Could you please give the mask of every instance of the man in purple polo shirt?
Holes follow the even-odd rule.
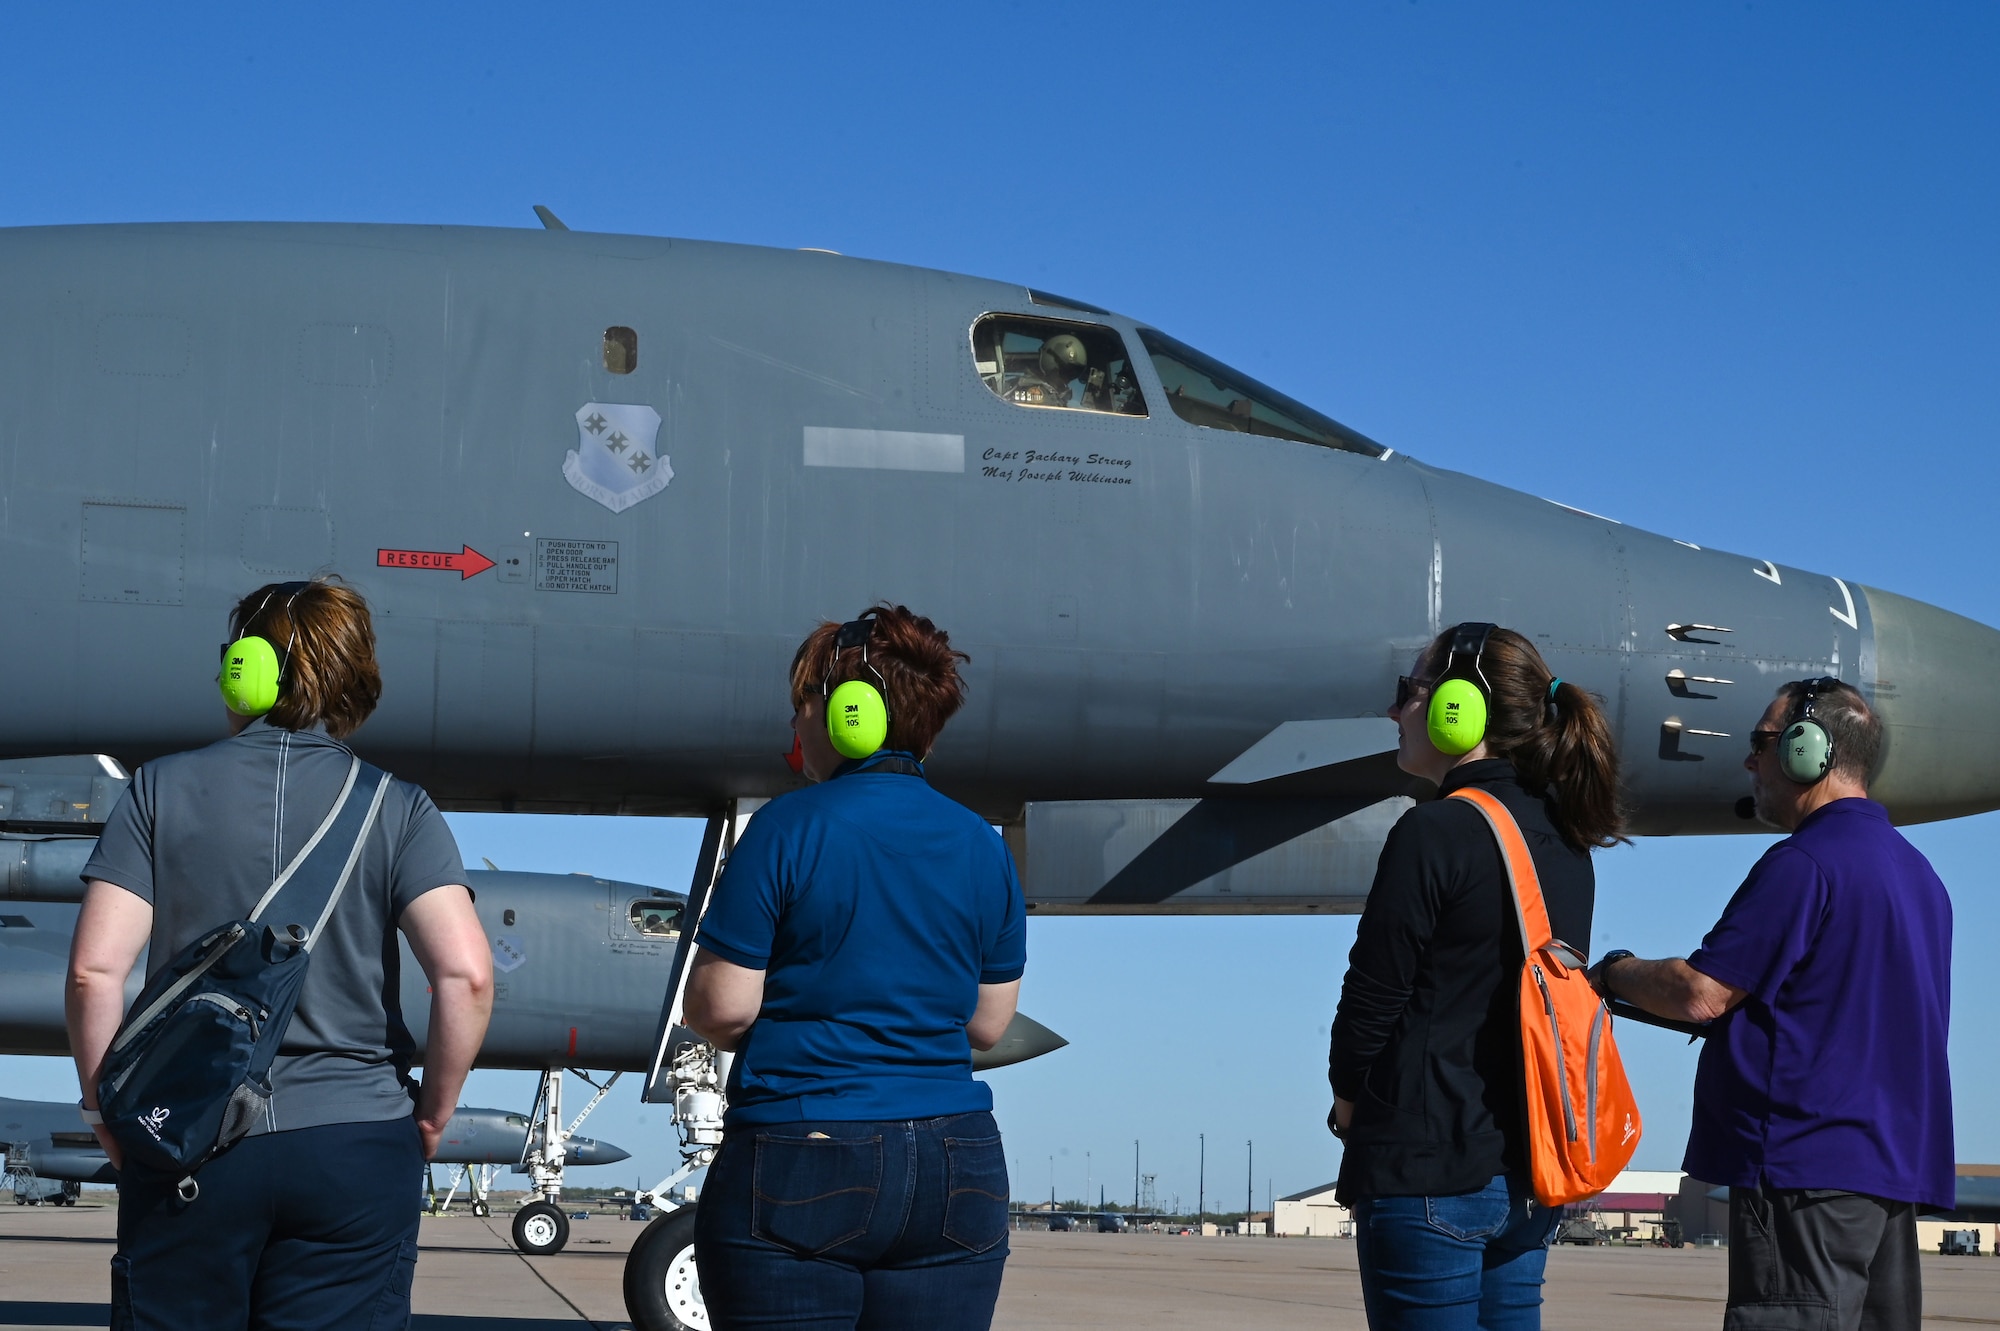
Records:
[[[1747,763],[1759,820],[1793,833],[1764,854],[1692,956],[1651,962],[1613,950],[1592,971],[1600,990],[1667,1018],[1712,1023],[1699,1061],[1685,1168],[1691,1176],[1731,1188],[1729,1299],[1724,1328],[1916,1328],[1922,1313],[1914,1216],[1955,1205],[1955,1157],[1947,1050],[1952,912],[1947,892],[1927,861],[1895,830],[1866,787],[1881,750],[1881,724],[1857,690],[1835,679],[1785,684],[1754,731]]]

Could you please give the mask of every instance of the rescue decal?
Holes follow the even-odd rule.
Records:
[[[657,437],[662,419],[653,407],[641,404],[611,404],[588,402],[576,411],[578,445],[567,454],[562,470],[571,487],[617,514],[666,488],[674,474],[668,458],[657,450]]]
[[[404,568],[459,572],[462,582],[495,566],[495,561],[464,545],[459,552],[377,548],[377,566],[385,568]]]

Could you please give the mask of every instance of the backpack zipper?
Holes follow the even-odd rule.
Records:
[[[1555,1042],[1556,1055],[1560,1070],[1559,1081],[1567,1138],[1571,1142],[1578,1141],[1578,1131],[1567,1079],[1567,1071],[1558,1017],[1542,968],[1538,963],[1531,963],[1531,969],[1543,997],[1545,1009]]]
[[[1597,1102],[1599,1055],[1602,1035],[1608,1015],[1606,1005],[1601,1001],[1594,1015],[1589,1034],[1589,1059],[1586,1070],[1587,1122],[1589,1126],[1588,1140],[1590,1159],[1594,1165],[1596,1158],[1597,1132]]]
[[[260,1024],[258,1018],[249,1008],[225,994],[213,990],[195,994],[190,997],[189,1002],[204,1002],[220,1007],[248,1025],[253,1043],[260,1037]]]
[[[116,1054],[135,1037],[163,1010],[204,975],[238,942],[246,935],[241,923],[232,925],[222,933],[220,942],[200,963],[174,982],[143,1012],[126,1026],[125,1032],[113,1042],[107,1053]]]

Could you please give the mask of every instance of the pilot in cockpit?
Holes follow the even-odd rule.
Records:
[[[1034,365],[1022,373],[1006,394],[1009,400],[1027,405],[1101,409],[1093,397],[1093,376],[1085,346],[1077,336],[1065,333],[1052,336],[1043,342]],[[1099,371],[1096,376],[1100,384],[1103,375]]]

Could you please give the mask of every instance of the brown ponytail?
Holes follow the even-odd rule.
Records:
[[[1491,688],[1486,740],[1489,751],[1512,762],[1525,788],[1548,791],[1552,819],[1564,839],[1577,848],[1607,847],[1623,840],[1624,813],[1619,796],[1618,757],[1610,725],[1597,698],[1572,682],[1557,681],[1532,643],[1514,630],[1496,627],[1487,640],[1481,669]],[[1450,632],[1435,640],[1426,656],[1427,674],[1437,675],[1449,664]]]

